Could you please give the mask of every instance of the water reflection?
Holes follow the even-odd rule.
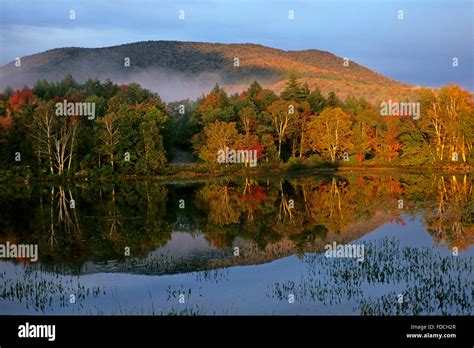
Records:
[[[437,192],[435,209],[427,209],[425,213],[426,226],[428,231],[438,243],[444,242],[450,246],[465,250],[469,244],[474,243],[474,209],[473,190],[472,182],[469,182],[467,175],[459,176],[452,175],[446,178],[443,176],[435,177],[433,182],[436,187]]]
[[[61,306],[70,307],[78,314],[86,306],[91,313],[116,313],[159,314],[215,314],[283,312],[310,314],[322,312],[372,314],[464,314],[473,312],[472,253],[464,254],[474,242],[474,203],[473,177],[466,175],[438,175],[404,174],[352,175],[261,178],[252,177],[203,183],[162,184],[152,181],[66,185],[7,186],[0,192],[0,242],[38,244],[40,263],[29,265],[25,259],[0,261],[0,300],[4,312],[17,312],[21,306],[40,312],[57,312]],[[450,253],[441,255],[436,247],[414,243],[400,245],[405,237],[394,240],[381,237],[374,240],[364,240],[374,231],[383,231],[386,225],[398,232],[414,228],[424,230],[438,248],[444,247]],[[361,240],[366,246],[365,261],[326,258],[323,253],[325,245],[335,242],[343,244]],[[154,275],[152,286],[159,288],[160,297],[152,293],[123,293],[131,280],[127,277]],[[250,302],[244,293],[239,296],[249,303],[230,304],[220,299],[226,288],[249,292]],[[266,275],[263,264],[282,259],[273,276]],[[124,296],[127,302],[146,301],[132,310],[120,305],[119,296]],[[175,285],[163,276],[171,274],[184,275]],[[253,272],[257,275],[254,282],[243,286],[240,282]],[[295,295],[298,304],[287,309],[289,292]],[[104,281],[111,272],[123,276],[121,281]],[[78,299],[78,306],[68,304],[67,298],[73,292]],[[223,268],[237,265],[262,265],[255,268]],[[185,307],[175,302],[180,294],[185,294]],[[85,285],[80,283],[92,275],[96,283]],[[258,298],[262,312],[256,312],[252,305]],[[298,278],[284,273],[289,266]],[[404,293],[404,302],[398,303],[396,297]],[[294,262],[290,255],[299,257]]]

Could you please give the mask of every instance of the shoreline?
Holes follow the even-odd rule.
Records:
[[[223,171],[212,171],[208,169],[206,173],[200,168],[198,164],[191,165],[187,164],[182,165],[176,164],[165,166],[165,170],[172,170],[172,173],[163,173],[156,175],[139,175],[139,174],[99,176],[80,176],[76,174],[75,176],[41,177],[5,177],[0,182],[0,186],[23,184],[23,185],[36,184],[92,183],[117,182],[144,180],[166,183],[180,182],[184,183],[205,182],[217,179],[222,180],[232,180],[251,177],[268,178],[279,176],[286,176],[290,177],[301,176],[307,176],[313,174],[334,176],[340,174],[344,175],[353,174],[418,174],[465,175],[474,174],[474,168],[467,166],[462,168],[430,167],[372,166],[351,166],[327,167],[317,167],[305,166],[297,168],[292,168],[287,166],[256,169],[241,168],[231,173],[227,170]],[[184,169],[181,171],[176,171],[180,168]]]

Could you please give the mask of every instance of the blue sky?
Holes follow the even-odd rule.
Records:
[[[438,86],[451,81],[474,91],[474,1],[470,0],[236,0],[181,0],[43,0],[0,0],[0,64],[4,64],[18,57],[64,46],[100,47],[145,40],[175,40],[231,43],[242,42],[251,42],[288,50],[307,49],[325,50],[350,59],[392,78],[417,85]],[[178,10],[185,10],[185,20],[178,20]],[[76,11],[76,20],[69,20],[69,10]],[[457,69],[452,66],[453,56],[460,60]],[[292,9],[295,14],[294,20],[288,20],[288,13]],[[403,10],[404,20],[397,19],[399,10]]]

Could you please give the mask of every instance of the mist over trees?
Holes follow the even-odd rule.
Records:
[[[369,166],[425,166],[472,165],[474,156],[474,106],[472,93],[454,85],[447,85],[437,90],[421,88],[417,91],[417,100],[420,104],[420,116],[415,118],[405,115],[381,116],[380,103],[371,104],[363,98],[348,97],[342,101],[333,91],[312,90],[291,73],[280,96],[255,81],[243,92],[231,95],[217,85],[207,94],[194,101],[186,100],[164,103],[159,95],[142,88],[139,84],[118,85],[110,81],[88,80],[83,84],[78,83],[70,76],[54,84],[41,79],[31,89],[26,87],[17,91],[7,87],[0,96],[0,166],[5,175],[31,176],[152,175],[161,174],[177,149],[193,153],[198,163],[208,169],[217,170],[240,165],[230,164],[220,165],[217,161],[217,151],[227,148],[258,151],[258,166],[273,167],[291,165],[324,166],[334,164]],[[57,116],[56,104],[65,101],[75,103],[93,103],[96,115],[93,119],[79,115]]]

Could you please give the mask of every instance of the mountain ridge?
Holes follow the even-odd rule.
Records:
[[[333,91],[342,97],[352,96],[365,98],[372,100],[388,98],[409,98],[415,86],[393,80],[362,65],[349,61],[348,66],[344,66],[344,59],[329,52],[315,49],[295,50],[285,50],[252,43],[235,43],[231,44],[184,41],[143,41],[99,48],[67,47],[57,48],[27,56],[21,58],[21,66],[16,68],[14,60],[0,68],[0,89],[4,88],[8,85],[18,89],[24,85],[32,86],[37,80],[59,81],[69,73],[77,80],[82,82],[90,78],[104,80],[108,78],[119,83],[137,82],[159,93],[167,89],[188,88],[193,91],[207,92],[215,83],[220,83],[231,92],[237,92],[244,89],[251,81],[256,80],[276,92],[280,92],[284,87],[288,74],[294,72],[313,89],[318,87],[324,92]],[[130,58],[130,66],[125,66],[125,58]]]

